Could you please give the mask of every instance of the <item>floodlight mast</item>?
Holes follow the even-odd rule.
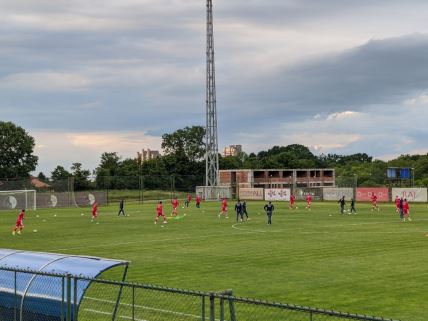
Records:
[[[206,88],[206,157],[206,186],[218,186],[219,167],[218,150],[217,117],[216,102],[215,62],[214,57],[214,46],[213,23],[213,9],[212,0],[207,0],[207,48],[206,55],[207,53]]]

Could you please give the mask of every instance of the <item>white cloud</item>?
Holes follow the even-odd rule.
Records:
[[[61,72],[41,71],[43,72],[19,73],[11,74],[0,79],[0,88],[9,89],[25,90],[44,91],[48,91],[52,92],[59,91],[70,91],[87,89],[94,84],[92,80],[81,74],[66,72]]]
[[[327,116],[327,120],[329,121],[336,120],[340,121],[353,118],[360,115],[362,113],[351,111],[345,111],[341,112],[333,113]]]
[[[34,153],[39,156],[39,165],[36,171],[42,171],[46,174],[50,173],[57,165],[60,165],[69,168],[73,162],[79,162],[83,164],[83,167],[91,170],[95,169],[99,162],[100,157],[103,152],[116,152],[125,158],[135,158],[138,152],[143,148],[147,149],[160,150],[161,141],[161,137],[151,136],[143,132],[78,132],[44,131],[32,131],[31,134],[35,138],[37,146]]]
[[[411,106],[413,106],[428,105],[428,96],[427,92],[412,98],[410,98],[404,101],[404,105]]]
[[[32,14],[15,14],[3,15],[3,23],[22,28],[52,31],[101,31],[106,32],[109,30],[114,30],[129,29],[137,27],[136,22],[122,19],[104,18],[82,14],[62,13],[50,13],[46,14],[34,13]]]

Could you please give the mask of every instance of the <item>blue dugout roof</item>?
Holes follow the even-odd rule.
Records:
[[[7,314],[19,312],[16,320],[45,320],[44,317],[49,316],[51,320],[61,320],[65,313],[65,303],[67,292],[67,286],[62,277],[58,276],[37,275],[30,273],[15,272],[3,270],[0,275],[0,319],[6,319]],[[93,279],[109,269],[120,266],[125,266],[123,280],[126,275],[127,267],[129,262],[95,257],[45,253],[0,249],[0,268],[23,270],[28,270],[65,276],[70,275]],[[92,281],[72,278],[72,284],[70,289],[73,314],[77,311],[85,292]],[[77,316],[73,315],[72,320],[76,320]]]

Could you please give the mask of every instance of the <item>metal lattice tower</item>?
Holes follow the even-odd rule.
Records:
[[[219,167],[218,152],[217,116],[216,103],[216,94],[215,71],[214,48],[213,21],[213,17],[212,0],[207,0],[207,60],[206,83],[206,186],[218,186],[218,171]]]

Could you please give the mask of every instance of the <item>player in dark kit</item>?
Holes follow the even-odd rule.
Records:
[[[355,199],[353,198],[351,198],[351,206],[350,213],[352,214],[354,211],[354,214],[358,214],[357,213],[355,206]]]
[[[236,216],[236,220],[238,223],[238,219],[240,216],[240,220],[242,223],[243,219],[243,212],[242,205],[240,201],[239,199],[235,206]]]
[[[126,216],[124,210],[124,200],[122,199],[119,204],[119,209],[118,216],[122,216],[120,215]]]
[[[245,215],[247,220],[249,219],[247,211],[247,206],[246,201],[243,201],[242,206],[242,211],[243,215],[241,216]]]
[[[338,202],[340,205],[340,212],[342,216],[344,213],[346,203],[345,202],[345,196],[342,196]]]
[[[274,206],[269,200],[269,203],[264,206],[264,209],[266,213],[268,218],[268,223],[266,224],[271,225],[272,223],[272,215],[274,210]]]

